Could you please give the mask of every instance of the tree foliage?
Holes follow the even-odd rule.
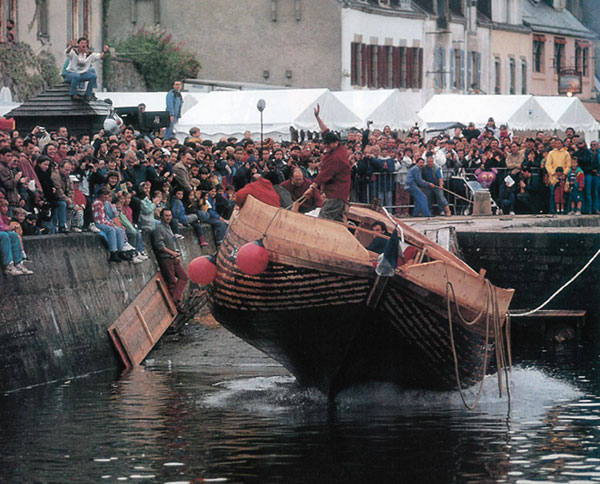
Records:
[[[16,45],[0,44],[0,85],[4,84],[10,87],[16,100],[24,101],[36,95],[45,87],[54,85],[62,82],[54,56],[48,51],[41,51],[37,56],[33,51],[30,45],[23,43]]]
[[[185,50],[182,42],[177,43],[173,42],[172,34],[168,34],[165,29],[146,29],[142,28],[132,36],[118,43],[115,47],[118,56],[130,58],[144,78],[149,91],[166,91],[171,89],[174,81],[186,78],[195,78],[200,68],[200,64],[193,53]]]

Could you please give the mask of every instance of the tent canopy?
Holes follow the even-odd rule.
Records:
[[[419,116],[427,123],[458,122],[465,124],[472,122],[479,126],[484,126],[489,117],[493,117],[496,125],[507,124],[511,130],[542,130],[555,129],[556,123],[546,112],[533,96],[523,95],[454,95],[435,95],[430,100],[419,112]]]
[[[588,132],[600,130],[600,125],[589,112],[581,101],[577,97],[555,96],[534,96],[535,99],[556,123],[556,128],[564,131],[571,126],[576,131]]]
[[[245,131],[250,131],[255,138],[260,136],[261,128],[261,117],[257,107],[258,100],[265,99],[266,107],[263,112],[263,136],[275,139],[290,139],[290,127],[300,130],[320,130],[313,111],[318,103],[321,108],[321,117],[328,127],[334,130],[344,130],[361,124],[361,119],[346,107],[327,89],[299,89],[294,90],[230,91],[213,91],[202,96],[195,106],[188,109],[176,125],[176,129],[180,136],[186,136],[191,127],[199,127],[203,138],[215,140],[228,136],[242,137]]]
[[[362,127],[366,127],[367,120],[373,122],[372,128],[383,129],[387,124],[393,129],[408,130],[416,124],[423,123],[417,113],[421,105],[421,93],[403,92],[396,89],[388,90],[357,90],[333,92],[333,95],[362,120]]]
[[[97,98],[102,100],[109,99],[113,102],[113,107],[133,107],[137,106],[141,103],[145,103],[147,111],[166,111],[166,92],[97,92],[96,94]]]

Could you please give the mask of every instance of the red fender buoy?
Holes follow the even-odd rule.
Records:
[[[268,252],[265,248],[261,240],[250,242],[243,245],[239,250],[236,258],[236,262],[241,271],[249,275],[257,275],[263,272],[267,268],[269,260]]]
[[[188,267],[188,273],[190,278],[194,283],[204,285],[212,283],[216,276],[217,268],[214,262],[214,258],[209,256],[203,256],[192,259]]]

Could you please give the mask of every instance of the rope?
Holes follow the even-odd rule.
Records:
[[[491,323],[494,332],[496,363],[497,361],[499,393],[501,398],[503,389],[502,372],[504,371],[507,395],[509,403],[511,399],[508,370],[511,366],[510,344],[508,322],[505,326],[505,332],[507,344],[505,348],[502,330],[502,321],[500,320],[497,295],[495,288],[491,284],[486,278],[486,287],[485,304],[479,313],[472,321],[468,321],[464,318],[456,301],[456,297],[453,285],[449,280],[446,271],[446,294],[450,341],[454,360],[455,374],[461,400],[467,409],[472,410],[476,407],[480,400],[482,395],[485,375],[487,370],[488,358],[488,348]],[[485,349],[482,376],[477,394],[473,403],[469,405],[463,392],[459,369],[458,355],[456,349],[453,330],[452,311],[451,302],[453,301],[457,313],[461,321],[469,327],[479,322],[485,311],[486,314],[485,341]],[[452,299],[449,297],[452,291]]]
[[[592,257],[577,273],[555,292],[545,301],[541,305],[534,309],[523,313],[511,313],[511,317],[522,317],[529,316],[541,310],[557,296],[567,287],[573,282],[587,269],[600,254],[600,248]]]

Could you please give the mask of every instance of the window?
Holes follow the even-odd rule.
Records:
[[[565,49],[566,39],[557,37],[554,40],[554,64],[555,72],[557,73],[561,72],[562,68],[565,67],[564,59],[565,53]]]
[[[516,66],[515,59],[511,58],[510,60],[509,58],[509,94],[516,94]]]
[[[494,65],[495,69],[494,78],[495,79],[494,86],[494,93],[497,94],[501,94],[501,63],[499,58],[495,58]]]
[[[457,90],[464,90],[464,51],[457,49],[451,49],[451,83],[452,89]]]
[[[473,91],[480,91],[480,75],[481,53],[474,51],[468,52],[467,63],[467,76],[468,90]]]
[[[83,36],[90,37],[90,0],[69,0],[67,4],[67,30],[68,38],[77,38]]]
[[[575,50],[575,64],[576,70],[582,74],[585,77],[589,74],[589,43],[584,41],[577,40]]]
[[[369,45],[353,42],[351,46],[351,86],[365,86],[375,88],[422,88],[422,48],[415,48]]]
[[[544,62],[544,49],[545,37],[541,36],[533,35],[533,57],[532,59],[533,63],[532,67],[534,72],[543,73],[545,69]]]
[[[446,78],[445,74],[446,62],[446,51],[444,48],[436,47],[434,53],[434,85],[435,89],[441,90],[446,87]]]
[[[49,40],[49,27],[48,23],[49,21],[48,14],[49,16],[48,7],[48,0],[38,0],[36,7],[38,8],[37,14],[37,18],[38,30],[37,35],[38,39],[45,40]]]
[[[528,74],[527,67],[527,62],[524,58],[521,61],[521,94],[525,95],[528,94],[527,75]]]
[[[15,22],[15,26],[13,30],[13,33],[16,37],[17,33],[17,15],[16,0],[0,0],[0,27],[3,31],[0,31],[0,41],[5,41],[7,32],[7,20],[12,20]]]

